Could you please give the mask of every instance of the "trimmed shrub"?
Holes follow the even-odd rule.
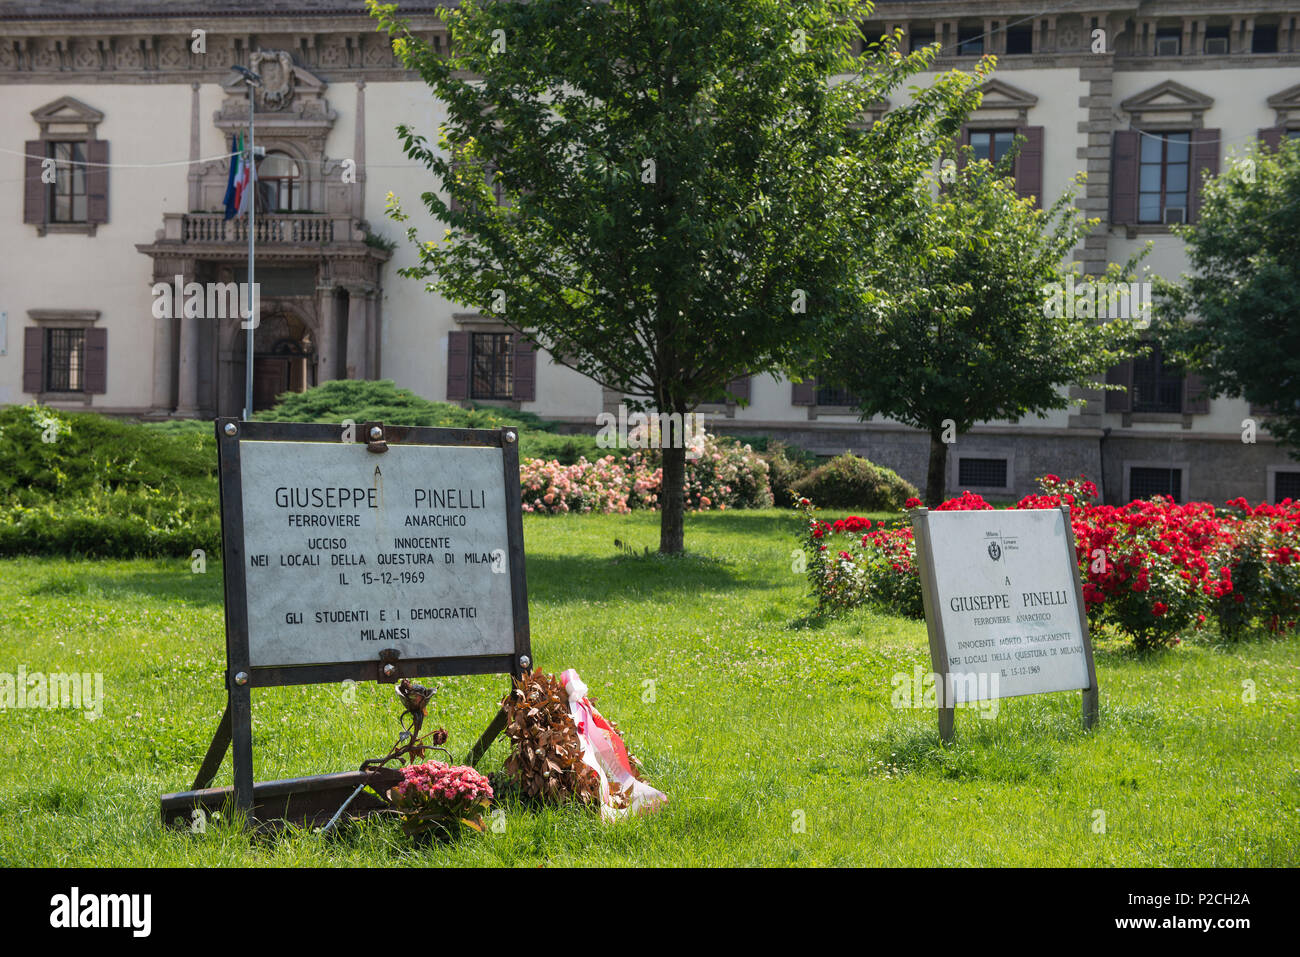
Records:
[[[167,430],[147,428],[91,413],[71,413],[35,406],[15,406],[0,410],[0,554],[54,554],[105,557],[189,555],[195,547],[214,553],[220,546],[215,446],[211,422]]]
[[[275,407],[256,414],[254,418],[261,421],[342,423],[347,418],[354,422],[379,421],[389,425],[417,427],[472,428],[494,429],[512,425],[519,428],[519,453],[521,460],[529,458],[553,459],[565,465],[576,463],[583,455],[592,460],[607,454],[623,455],[621,449],[601,450],[592,434],[565,435],[554,432],[556,425],[531,413],[488,406],[477,406],[467,409],[455,404],[429,400],[388,380],[332,380],[301,393],[285,393]]]
[[[865,511],[894,511],[902,508],[907,499],[919,496],[918,490],[891,470],[876,465],[863,458],[847,452],[816,468],[793,484],[792,491],[799,497],[806,497],[824,507],[859,509]]]

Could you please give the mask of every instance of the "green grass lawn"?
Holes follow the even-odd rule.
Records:
[[[860,611],[834,622],[814,619],[805,580],[790,567],[798,520],[774,510],[690,516],[685,558],[631,557],[614,548],[615,537],[637,547],[658,545],[657,515],[525,517],[534,653],[547,671],[575,667],[671,803],[658,814],[607,826],[583,809],[538,810],[506,803],[506,830],[415,850],[391,821],[366,821],[328,840],[300,830],[255,843],[228,826],[209,826],[205,834],[167,833],[159,823],[158,796],[188,787],[224,707],[221,568],[192,575],[188,561],[0,561],[0,672],[103,672],[105,703],[98,721],[71,710],[0,711],[0,865],[784,865],[1295,865],[1300,857],[1300,641],[1188,642],[1174,650],[1140,658],[1118,641],[1097,642],[1102,721],[1090,734],[1080,730],[1078,692],[1006,700],[992,721],[959,710],[955,744],[940,746],[933,711],[891,709],[891,676],[929,663],[924,623]],[[341,685],[266,689],[253,692],[256,775],[259,780],[354,769],[364,758],[387,752],[395,736],[397,703],[389,686],[361,685],[351,701]],[[488,721],[507,683],[500,677],[439,679],[430,720],[446,727],[459,758]],[[499,769],[506,748],[499,740],[479,769]],[[229,757],[215,783],[230,782]]]

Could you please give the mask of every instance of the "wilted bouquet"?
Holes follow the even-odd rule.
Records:
[[[448,765],[435,760],[401,768],[402,781],[388,790],[387,796],[392,806],[401,813],[403,830],[410,836],[436,829],[445,829],[458,822],[483,832],[482,815],[493,799],[493,790],[486,778],[471,767]]]

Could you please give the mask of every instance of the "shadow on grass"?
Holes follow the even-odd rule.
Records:
[[[956,780],[981,780],[1016,783],[1051,774],[1055,771],[1062,756],[1062,746],[1085,733],[1076,716],[1068,717],[1062,713],[1033,713],[1008,721],[983,720],[976,709],[957,709],[955,739],[946,744],[941,741],[936,727],[892,726],[882,735],[864,743],[864,754],[869,764],[868,773],[885,775],[922,774]]]
[[[30,595],[38,597],[118,601],[128,599],[144,597],[199,606],[221,605],[223,601],[222,575],[219,565],[209,567],[205,574],[194,574],[187,563],[178,560],[175,569],[154,568],[127,572],[119,575],[81,570],[62,572],[47,578],[29,590]]]
[[[688,513],[686,520],[686,536],[688,548],[691,534],[695,532],[706,533],[713,532],[754,535],[798,535],[804,527],[801,518],[793,509],[787,512],[740,510],[729,510],[724,512]]]

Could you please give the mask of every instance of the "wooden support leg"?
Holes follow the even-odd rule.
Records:
[[[468,753],[464,763],[469,766],[475,766],[487,751],[495,740],[505,728],[507,718],[505,709],[501,707],[481,736]]]
[[[209,748],[192,785],[191,790],[200,790],[208,787],[215,776],[231,743],[231,714],[229,706],[224,711]]]

